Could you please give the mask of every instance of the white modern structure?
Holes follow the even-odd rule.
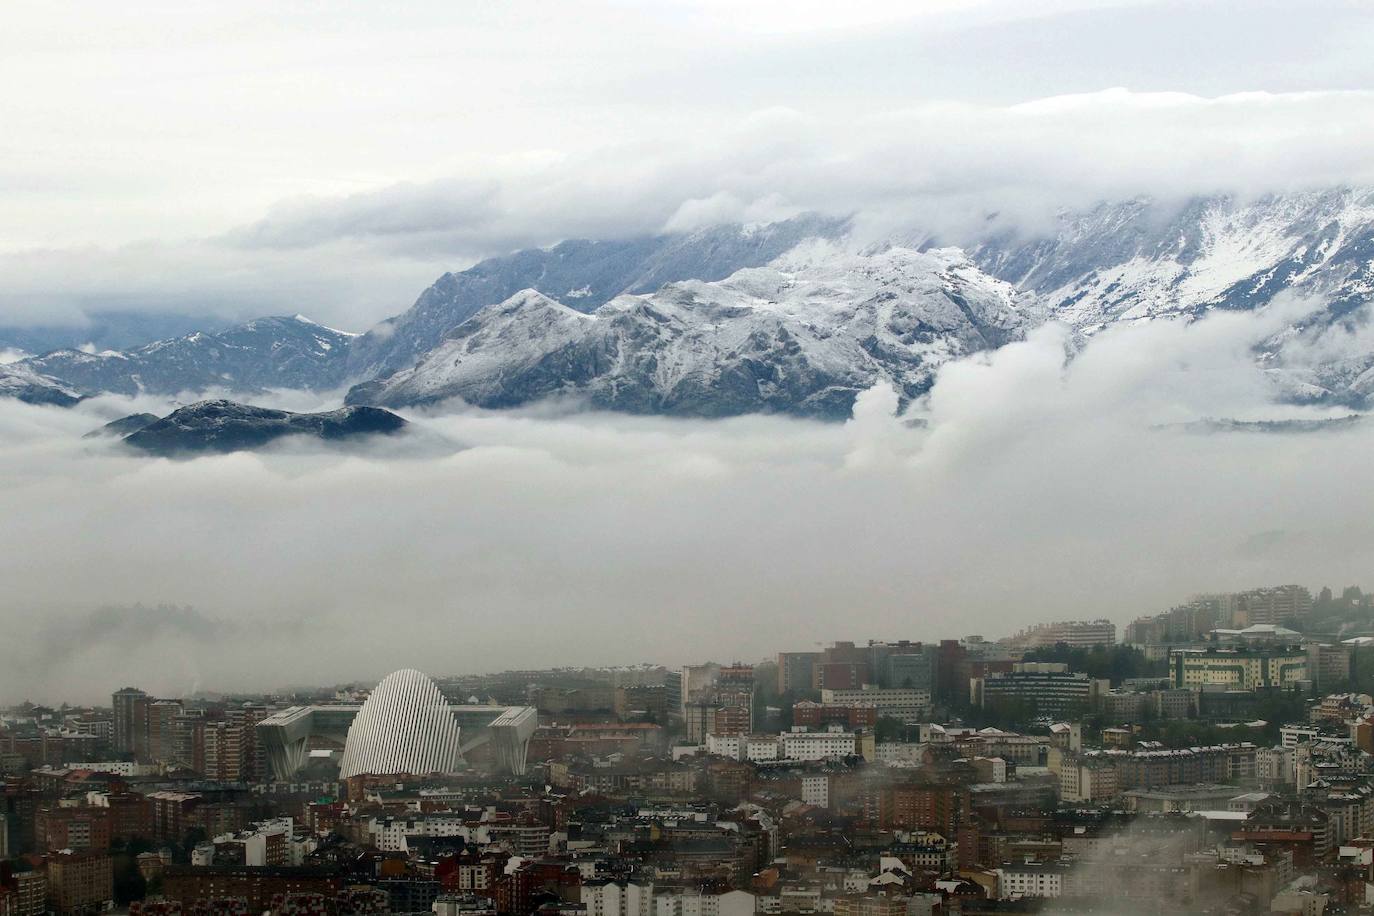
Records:
[[[537,711],[531,707],[515,707],[449,704],[431,679],[419,671],[405,669],[386,676],[362,705],[293,706],[264,719],[256,726],[276,780],[289,782],[307,761],[309,738],[321,735],[345,742],[339,776],[450,773],[459,769],[465,753],[480,745],[491,744],[498,767],[514,775],[524,775],[529,740],[537,725]]]
[[[441,691],[424,673],[404,668],[385,677],[365,702],[350,726],[340,766],[340,777],[344,779],[360,775],[452,773],[457,771],[461,760],[460,729]]]

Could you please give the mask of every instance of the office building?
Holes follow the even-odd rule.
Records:
[[[1038,713],[1056,715],[1075,710],[1086,710],[1094,703],[1098,695],[1108,690],[1109,682],[1093,679],[1083,672],[1071,672],[1064,663],[1025,662],[1014,664],[1011,672],[995,672],[971,681],[971,701],[977,706],[991,706],[1019,703]]]

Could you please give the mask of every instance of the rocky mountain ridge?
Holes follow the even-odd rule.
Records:
[[[336,442],[397,433],[407,427],[405,420],[388,411],[370,407],[347,407],[323,413],[297,413],[248,405],[222,399],[199,402],[179,409],[162,418],[140,426],[122,440],[124,444],[143,452],[164,457],[178,457],[256,449],[289,437],[327,442]]]
[[[879,381],[889,381],[906,400],[927,390],[937,368],[950,359],[999,345],[1020,334],[1025,322],[1014,289],[981,273],[957,250],[922,252],[896,248],[868,256],[849,253],[833,242],[805,243],[765,268],[744,269],[717,283],[692,280],[667,284],[653,294],[618,297],[587,315],[528,289],[467,319],[414,367],[353,388],[347,403],[401,407],[433,404],[453,397],[483,407],[511,407],[555,396],[583,398],[594,407],[640,413],[719,416],[761,411],[834,419],[848,416],[855,396]]]
[[[191,334],[119,352],[60,351],[0,366],[0,394],[59,405],[102,392],[172,394],[221,390],[254,393],[273,388],[327,390],[352,383],[351,403],[431,404],[456,397],[488,408],[524,404],[542,397],[572,397],[608,409],[715,416],[757,411],[842,416],[856,389],[886,378],[909,400],[928,387],[932,372],[948,359],[1004,344],[1047,319],[1067,322],[1083,340],[1114,324],[1258,308],[1283,295],[1309,297],[1321,307],[1270,341],[1255,355],[1286,398],[1364,406],[1374,397],[1374,338],[1365,308],[1374,296],[1374,191],[1336,189],[1239,200],[1223,196],[1197,198],[1181,205],[1137,199],[1061,215],[1054,227],[1034,235],[1000,230],[957,240],[963,254],[919,234],[856,247],[847,221],[808,215],[762,227],[723,226],[692,233],[608,241],[576,240],[502,256],[440,278],[408,311],[359,336],[331,330],[298,318],[266,318],[220,332]]]

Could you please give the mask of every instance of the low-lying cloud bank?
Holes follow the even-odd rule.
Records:
[[[765,222],[807,211],[858,216],[859,232],[877,237],[897,231],[958,241],[995,227],[1035,233],[1051,227],[1056,211],[1145,194],[1168,200],[1213,193],[1253,194],[1374,183],[1374,91],[1250,92],[1215,97],[1112,89],[1010,105],[925,101],[908,108],[840,116],[781,107],[640,136],[575,153],[483,161],[480,170],[429,181],[399,183],[347,196],[297,198],[281,202],[255,222],[217,236],[191,240],[161,238],[134,245],[0,252],[0,311],[10,324],[78,322],[91,309],[199,310],[234,318],[302,312],[333,326],[359,330],[405,309],[436,276],[482,257],[574,237],[608,238],[690,229],[728,221]]]
[[[762,417],[706,422],[582,414],[468,412],[411,418],[431,436],[426,458],[278,451],[175,462],[134,457],[79,435],[135,404],[103,399],[67,412],[0,401],[0,699],[95,699],[131,680],[161,693],[346,680],[411,664],[437,674],[547,665],[755,658],[832,639],[1001,635],[1038,620],[1105,615],[1120,621],[1161,609],[1195,591],[1294,581],[1316,586],[1368,581],[1374,546],[1374,498],[1365,484],[1374,425],[1359,423],[1308,434],[1197,434],[1182,425],[1205,417],[1283,417],[1249,349],[1274,329],[1274,315],[1224,314],[1189,325],[1163,322],[1108,330],[1069,361],[1066,332],[1051,326],[997,352],[947,366],[917,417],[894,417],[891,392],[869,391],[849,424],[829,425]],[[434,454],[434,440],[456,443]]]

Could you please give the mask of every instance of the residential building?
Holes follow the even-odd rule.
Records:
[[[874,708],[878,717],[892,718],[908,724],[917,724],[929,715],[932,699],[929,689],[901,688],[886,688],[870,685],[859,688],[826,688],[821,691],[822,705],[833,707],[855,707],[870,706]]]
[[[1110,799],[1119,794],[1117,769],[1110,761],[1098,759],[1071,758],[1060,765],[1060,798],[1066,802],[1084,802],[1095,803]]]
[[[1236,594],[1231,625],[1241,627],[1257,624],[1280,624],[1288,620],[1302,620],[1310,616],[1313,606],[1313,599],[1309,589],[1298,585],[1279,586],[1254,589]]]
[[[815,732],[795,731],[785,733],[781,736],[782,758],[792,760],[818,760],[836,757],[852,756],[861,753],[856,733],[843,731],[833,727],[824,731]]]
[[[112,696],[113,716],[113,744],[116,752],[133,754],[139,759],[147,759],[147,716],[150,699],[144,691],[129,687],[116,691]]]
[[[879,714],[878,707],[874,705],[828,705],[803,700],[794,704],[792,710],[792,725],[818,728],[833,725],[839,725],[848,729],[871,728],[876,725]]]
[[[60,806],[43,806],[35,813],[35,839],[38,850],[42,852],[68,849],[106,851],[111,847],[111,812],[107,807],[87,806],[76,807]]]
[[[1008,900],[1023,898],[1057,898],[1062,895],[1064,882],[1069,866],[1058,862],[1024,862],[1020,863],[1005,863],[996,869],[999,899]]]
[[[59,916],[88,913],[97,913],[107,908],[113,899],[113,871],[111,858],[107,852],[89,851],[61,851],[49,854],[46,860],[47,894],[49,908]]]
[[[1116,624],[1104,618],[1090,621],[1063,621],[1040,624],[1021,631],[1009,640],[1008,644],[1021,648],[1031,648],[1046,647],[1063,644],[1076,648],[1089,648],[1097,646],[1111,646],[1116,644]]]
[[[654,893],[653,883],[624,880],[592,879],[581,883],[581,901],[586,908],[586,916],[655,916],[653,903]]]

